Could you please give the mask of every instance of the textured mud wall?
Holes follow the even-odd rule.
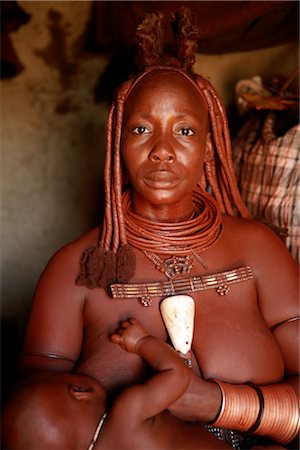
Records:
[[[52,254],[65,243],[73,239],[97,223],[102,195],[102,174],[106,107],[94,103],[93,90],[106,63],[105,57],[85,52],[85,37],[90,15],[90,2],[25,2],[19,1],[20,6],[31,15],[30,21],[11,36],[16,52],[25,69],[16,77],[1,81],[1,107],[2,187],[1,252],[2,259],[1,292],[2,309],[1,313],[3,357],[11,357],[21,340],[35,285],[43,268]],[[8,368],[3,362],[2,367],[5,372]]]
[[[2,334],[4,385],[12,370],[23,334],[35,286],[41,272],[51,255],[65,243],[75,238],[97,223],[103,200],[102,176],[105,134],[106,106],[97,104],[94,98],[94,89],[107,62],[103,55],[90,53],[86,47],[86,39],[91,9],[91,0],[81,1],[19,1],[19,5],[31,15],[29,22],[11,34],[12,43],[24,69],[18,76],[1,82],[1,139],[2,161],[1,189],[2,193],[1,242],[1,300]],[[256,52],[218,56],[198,55],[196,70],[209,77],[219,90],[227,105],[232,99],[235,83],[238,79],[258,74],[288,74],[297,62],[297,49],[291,45]]]

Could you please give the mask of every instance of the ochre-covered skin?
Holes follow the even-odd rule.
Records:
[[[221,395],[217,385],[207,380],[214,378],[231,383],[252,383],[261,384],[277,383],[298,372],[298,322],[286,323],[271,332],[269,328],[298,314],[297,265],[279,238],[263,225],[252,220],[223,216],[222,234],[201,256],[208,268],[196,262],[190,276],[220,272],[243,266],[250,266],[254,275],[253,279],[231,285],[227,295],[219,296],[214,289],[193,293],[196,309],[193,348],[193,371],[189,372],[191,379],[185,394],[168,409],[181,418],[206,422],[214,419],[220,407]],[[137,318],[150,334],[166,341],[167,335],[159,311],[159,299],[154,299],[151,307],[144,308],[138,300],[113,300],[103,288],[90,289],[85,286],[76,284],[81,256],[85,249],[98,243],[99,229],[95,229],[60,250],[50,261],[39,282],[33,303],[19,369],[23,374],[42,369],[87,374],[99,380],[108,392],[133,384],[144,376],[146,367],[139,356],[125,352],[110,341],[110,337],[120,322],[130,317]],[[145,76],[132,90],[125,104],[121,152],[129,182],[132,186],[133,211],[154,221],[174,222],[188,219],[193,212],[192,193],[203,172],[203,164],[211,154],[207,107],[198,90],[179,73],[155,71]],[[141,282],[166,280],[140,249],[133,249],[136,256],[136,271],[130,282]],[[60,355],[62,359],[30,354]]]
[[[144,307],[138,299],[111,299],[106,285],[117,278],[118,256],[122,255],[120,266],[123,278],[126,261],[131,261],[125,271],[129,283],[145,283],[167,279],[144,254],[141,243],[131,243],[135,261],[127,251],[127,232],[122,203],[122,192],[125,182],[129,186],[134,213],[153,222],[175,223],[189,221],[194,215],[193,191],[208,184],[220,219],[219,233],[209,236],[199,251],[203,263],[196,261],[188,276],[214,274],[249,265],[254,277],[231,285],[222,297],[214,288],[191,293],[195,303],[194,335],[191,354],[193,369],[185,371],[189,379],[183,394],[168,405],[168,410],[180,419],[207,422],[214,420],[221,406],[221,393],[218,385],[210,380],[214,378],[224,382],[239,384],[251,382],[259,385],[288,382],[297,387],[296,376],[299,366],[298,321],[285,322],[271,332],[271,327],[298,315],[298,270],[295,262],[279,238],[263,225],[251,220],[238,191],[232,168],[230,138],[224,110],[216,93],[208,81],[191,73],[198,33],[185,9],[177,18],[177,61],[163,59],[160,15],[152,15],[139,30],[146,65],[153,65],[120,87],[108,116],[105,179],[106,210],[102,229],[95,229],[58,251],[49,262],[38,284],[33,302],[19,368],[21,376],[40,370],[91,375],[112,396],[121,389],[145,379],[148,370],[141,354],[127,352],[111,341],[111,336],[122,322],[130,318],[136,318],[150,335],[167,341],[167,334],[159,310],[160,299],[152,299],[152,306]],[[199,448],[227,448],[204,430]],[[165,437],[184,426],[183,422],[171,422],[165,429]],[[151,448],[154,429],[139,448]],[[127,427],[125,418],[111,432]],[[165,438],[162,432],[159,436],[160,447],[164,447]],[[189,248],[188,238],[184,235],[184,248]],[[176,444],[168,442],[169,448],[176,448]],[[21,408],[16,401],[15,408]],[[22,433],[23,429],[13,430]]]

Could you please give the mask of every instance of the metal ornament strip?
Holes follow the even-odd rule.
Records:
[[[209,275],[197,276],[176,279],[165,281],[142,283],[114,284],[110,286],[113,299],[138,299],[143,306],[151,306],[152,298],[162,298],[169,296],[183,294],[190,292],[197,292],[210,289],[215,289],[217,293],[221,296],[227,295],[230,289],[229,285],[252,279],[253,275],[250,266],[243,266],[232,270],[217,273]]]

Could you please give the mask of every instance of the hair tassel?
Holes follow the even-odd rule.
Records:
[[[105,288],[116,281],[116,254],[111,250],[109,250],[105,252],[104,261],[104,269],[103,269],[101,278],[100,283],[100,287],[104,287]]]
[[[116,270],[116,277],[118,283],[124,283],[128,282],[130,278],[134,275],[136,266],[136,262],[135,255],[130,245],[126,244],[127,245],[122,245],[119,249],[117,253]]]
[[[99,246],[90,247],[85,250],[81,258],[80,265],[80,271],[76,283],[79,285],[85,285],[92,289],[101,285],[102,274],[104,269],[105,261],[105,250]]]

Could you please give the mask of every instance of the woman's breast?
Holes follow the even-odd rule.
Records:
[[[147,368],[141,359],[136,355],[128,353],[115,345],[110,345],[99,347],[97,352],[84,356],[80,361],[76,369],[77,373],[85,374],[91,376],[99,381],[108,392],[117,390],[142,380],[147,373]]]
[[[142,379],[149,373],[149,369],[146,363],[140,357],[133,353],[129,353],[116,344],[111,342],[110,337],[118,328],[121,322],[130,318],[135,318],[140,322],[148,333],[164,341],[167,339],[167,334],[162,320],[160,314],[158,301],[154,301],[152,307],[146,308],[137,300],[123,300],[103,299],[89,304],[85,311],[85,330],[81,355],[75,371],[92,376],[102,383],[107,390],[110,391],[127,386]]]
[[[205,298],[198,298],[196,305],[196,314],[193,345],[193,349],[203,377],[207,379],[215,378],[234,383],[241,383],[250,382],[261,384],[278,381],[284,376],[284,367],[283,358],[277,343],[267,326],[257,306],[254,286],[249,283],[246,287],[244,282],[243,286],[235,285],[228,294],[218,298],[213,291],[206,293]]]

